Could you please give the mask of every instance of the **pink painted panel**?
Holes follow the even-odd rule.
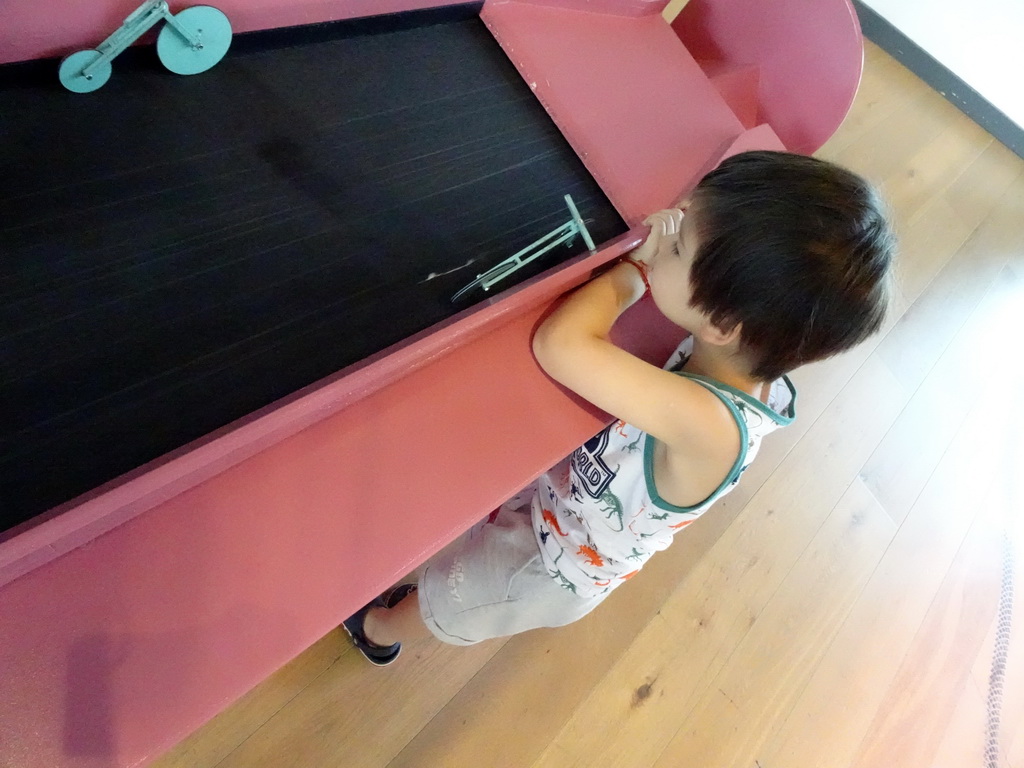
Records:
[[[858,18],[850,0],[718,0],[690,0],[672,26],[697,61],[733,66],[756,65],[760,69],[759,119],[770,124],[790,151],[812,154],[834,133],[848,112],[859,84],[863,61],[863,42]]]
[[[485,4],[481,17],[625,220],[633,226],[648,214],[671,204],[698,179],[702,168],[745,129],[660,15],[625,18],[518,2]]]
[[[702,63],[702,69],[744,126],[753,129],[758,123],[759,104],[758,97],[760,72],[756,65],[716,65],[712,63]]]
[[[785,151],[785,146],[769,124],[761,124],[750,129],[736,139],[724,152],[719,162],[730,156],[746,151],[763,150]]]

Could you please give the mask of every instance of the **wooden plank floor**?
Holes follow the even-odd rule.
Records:
[[[996,763],[1001,768],[1024,768],[1024,523],[1024,452],[1020,451],[1024,296],[1024,163],[884,53],[869,43],[863,85],[850,117],[819,155],[846,164],[883,186],[892,206],[902,242],[900,289],[894,312],[880,335],[849,354],[796,372],[801,398],[797,423],[769,438],[742,485],[596,612],[575,625],[461,649],[425,642],[388,670],[371,668],[334,631],[154,764],[160,768],[338,767],[565,768],[576,766],[747,768],[854,766],[861,768],[964,768],[985,765],[986,703],[1004,573],[1004,540],[1016,546],[1017,615],[1010,642]]]

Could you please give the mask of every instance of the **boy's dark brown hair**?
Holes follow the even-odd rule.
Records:
[[[741,345],[755,363],[751,375],[768,382],[806,362],[820,360],[856,345],[879,329],[887,309],[895,242],[881,199],[872,186],[852,172],[825,161],[785,152],[755,151],[732,156],[700,181],[691,202],[701,240],[691,268],[692,303],[725,330],[741,322]]]

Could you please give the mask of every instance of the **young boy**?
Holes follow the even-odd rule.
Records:
[[[788,153],[752,152],[730,157],[701,181],[685,210],[663,210],[648,219],[651,235],[629,256],[567,297],[539,328],[532,343],[536,358],[548,375],[618,419],[424,566],[417,586],[405,584],[356,613],[343,624],[364,656],[379,666],[395,661],[404,641],[432,634],[446,643],[467,644],[537,628],[563,626],[591,612],[615,588],[633,576],[654,552],[668,547],[673,537],[734,486],[757,452],[762,436],[793,419],[795,391],[785,372],[852,347],[879,329],[886,309],[894,240],[876,192],[858,176],[827,162]],[[673,370],[659,369],[614,346],[607,338],[615,319],[648,290],[663,315],[689,331]]]

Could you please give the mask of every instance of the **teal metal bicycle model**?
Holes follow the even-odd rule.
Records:
[[[201,5],[189,7],[176,14],[171,14],[166,0],[148,0],[128,16],[118,29],[94,49],[77,51],[64,58],[59,67],[59,79],[63,86],[72,92],[83,93],[95,91],[106,83],[112,72],[111,61],[161,20],[168,22],[158,35],[156,46],[158,58],[167,69],[177,74],[186,75],[197,74],[211,68],[221,60],[230,46],[232,34],[231,25],[224,13],[214,7]]]

